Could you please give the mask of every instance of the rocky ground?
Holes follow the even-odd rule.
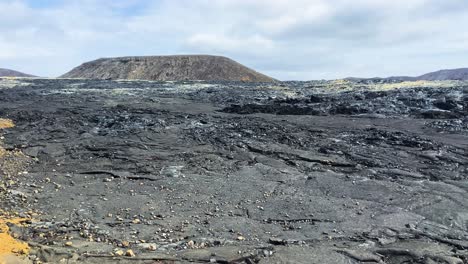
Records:
[[[3,172],[0,207],[5,214],[26,219],[23,226],[10,225],[11,235],[30,244],[29,261],[37,263],[331,263],[468,263],[468,84],[461,82],[425,83],[372,83],[335,81],[297,82],[274,84],[167,82],[23,79],[19,81],[0,79],[0,117],[12,120],[16,126],[1,130],[4,151],[20,156],[20,169]]]

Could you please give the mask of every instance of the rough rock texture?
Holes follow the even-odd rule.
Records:
[[[36,77],[33,75],[27,74],[20,72],[8,69],[0,68],[0,77]]]
[[[10,227],[15,236],[30,243],[32,247],[30,258],[45,263],[296,263],[466,264],[468,260],[468,138],[466,120],[468,105],[468,87],[466,83],[444,88],[403,88],[386,91],[387,86],[372,88],[360,85],[320,82],[266,84],[210,82],[157,82],[89,80],[28,80],[0,84],[0,117],[12,120],[16,126],[0,131],[6,151],[21,151],[35,163],[10,176],[15,180],[5,185],[5,194],[0,201],[0,208],[27,217],[37,213],[28,227]]]
[[[271,82],[275,81],[273,78],[266,76],[244,66],[228,58],[219,56],[197,55],[182,55],[178,56],[158,56],[136,57],[105,58],[85,63],[60,77],[67,78],[111,79],[134,79],[164,81],[198,80],[213,81],[211,80],[230,81],[265,82]]]

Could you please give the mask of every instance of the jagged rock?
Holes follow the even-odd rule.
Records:
[[[80,260],[70,259],[70,263],[178,262],[275,263],[353,263],[363,262],[408,263],[428,262],[455,263],[465,260],[468,237],[466,205],[468,200],[468,147],[466,111],[468,88],[459,85],[443,88],[413,88],[378,91],[360,84],[346,91],[334,90],[331,82],[287,82],[282,85],[235,82],[168,82],[50,79],[24,79],[13,88],[0,90],[0,118],[13,119],[15,126],[0,130],[1,146],[8,155],[0,157],[0,173],[8,167],[1,163],[26,159],[26,163],[19,167],[15,161],[7,179],[0,183],[0,208],[17,213],[17,217],[28,216],[25,212],[36,209],[39,214],[23,226],[9,226],[11,233],[34,246],[40,261],[54,263],[70,258],[69,253],[79,254]],[[442,98],[455,101],[465,107],[449,109],[457,119],[422,119],[419,112],[436,107],[433,103]],[[273,112],[247,116],[243,113],[219,111],[232,104],[268,106]],[[282,106],[307,109],[299,115],[283,115]],[[336,108],[347,101],[355,110],[338,114]],[[31,160],[19,151],[32,149],[35,158]],[[138,255],[131,259],[124,254],[129,248]],[[65,247],[64,241],[73,241],[73,247]],[[0,87],[12,80],[1,79]],[[368,115],[358,114],[360,108],[367,111]],[[323,116],[313,115],[313,109]],[[25,195],[6,190],[17,190]]]

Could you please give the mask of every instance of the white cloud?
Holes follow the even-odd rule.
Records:
[[[231,37],[222,35],[214,34],[202,34],[196,34],[188,38],[187,43],[192,50],[207,51],[205,52],[213,51],[217,53],[231,53],[252,55],[265,54],[269,55],[271,51],[276,47],[273,41],[267,38],[257,35],[246,37]]]
[[[136,55],[195,53],[209,53],[225,55],[281,79],[304,79],[344,77],[348,75],[362,76],[416,74],[444,67],[455,67],[468,66],[462,59],[468,50],[466,43],[468,38],[464,25],[468,24],[468,3],[464,0],[288,0],[162,0],[158,1],[140,0],[119,1],[105,0],[65,0],[49,7],[32,8],[25,0],[0,0],[0,67],[13,68],[40,75],[57,76],[84,61],[100,57]]]

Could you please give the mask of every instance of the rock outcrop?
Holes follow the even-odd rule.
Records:
[[[104,58],[84,63],[60,77],[65,78],[109,79],[131,79],[165,81],[200,80],[209,81],[235,81],[258,82],[271,82],[276,80],[272,78],[257,72],[228,58],[220,56],[198,55],[178,55],[174,56],[155,56],[133,57]]]

